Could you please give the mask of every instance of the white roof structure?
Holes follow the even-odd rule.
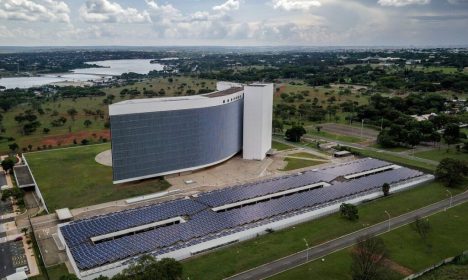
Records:
[[[188,109],[203,108],[221,105],[241,98],[245,89],[242,86],[238,87],[233,87],[205,94],[189,96],[177,97],[151,98],[126,100],[113,104],[109,106],[109,116],[117,115],[121,115],[139,113],[179,110]]]
[[[5,279],[8,280],[23,280],[28,279],[27,275],[24,271],[20,271],[6,277]]]
[[[61,208],[63,209],[58,209],[55,211],[60,221],[69,220],[73,218],[73,216],[69,208]]]
[[[411,115],[411,117],[412,117],[418,121],[430,120],[428,119],[433,116],[437,116],[437,114],[433,113],[429,113],[431,114],[417,115]]]

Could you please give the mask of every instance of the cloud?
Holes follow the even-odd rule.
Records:
[[[378,3],[382,6],[389,6],[400,7],[410,5],[425,5],[430,3],[430,0],[379,0]]]
[[[444,21],[464,20],[468,19],[468,15],[419,15],[417,16],[412,16],[411,18],[416,20],[423,21],[443,22]]]
[[[85,4],[80,8],[80,15],[82,19],[86,22],[99,23],[99,22],[110,23],[146,23],[151,22],[151,18],[146,10],[141,12],[134,8],[124,8],[119,4],[115,2],[111,2],[108,0],[87,0]]]
[[[468,0],[448,0],[449,3],[454,5],[463,4],[468,4]]]
[[[318,7],[321,6],[321,2],[316,0],[273,0],[273,5],[274,9],[282,9],[288,11],[299,11],[308,10],[314,7]]]
[[[65,2],[52,0],[0,0],[0,19],[24,21],[28,21],[32,22],[36,21],[49,22],[63,22],[67,23],[71,21],[69,16],[70,10],[68,6]]]
[[[211,9],[215,10],[213,11],[228,12],[232,10],[238,10],[240,6],[240,1],[238,0],[227,0],[226,2],[220,5],[215,6]]]

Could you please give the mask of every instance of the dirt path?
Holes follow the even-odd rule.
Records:
[[[383,260],[383,262],[384,266],[406,277],[414,273],[412,270],[402,265],[387,258]]]

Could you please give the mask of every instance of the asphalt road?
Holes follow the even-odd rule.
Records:
[[[227,279],[232,280],[259,279],[264,279],[316,259],[321,258],[335,251],[340,250],[355,244],[358,238],[368,236],[373,236],[384,233],[389,230],[389,225],[388,220],[386,221],[352,233],[327,242],[311,248],[291,255],[252,269],[227,278]],[[390,219],[390,230],[410,223],[414,221],[416,217],[423,217],[445,210],[450,204],[450,198],[414,211]],[[454,206],[468,201],[468,192],[463,193],[453,197],[452,206]]]

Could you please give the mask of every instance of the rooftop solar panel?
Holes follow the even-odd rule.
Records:
[[[290,176],[286,176],[209,192],[192,199],[177,200],[77,221],[61,227],[61,231],[78,267],[84,270],[147,253],[161,254],[256,226],[285,218],[326,205],[327,203],[340,201],[354,196],[377,191],[385,182],[392,184],[423,175],[421,172],[405,168],[394,169],[346,181],[332,181],[337,177],[369,170],[389,165],[389,163],[372,159],[363,159],[346,164]],[[297,193],[223,212],[215,212],[211,208],[216,206],[260,196],[315,183],[321,181],[332,182],[330,186]],[[170,218],[185,215],[187,222],[157,228],[93,244],[91,237],[114,232]]]

